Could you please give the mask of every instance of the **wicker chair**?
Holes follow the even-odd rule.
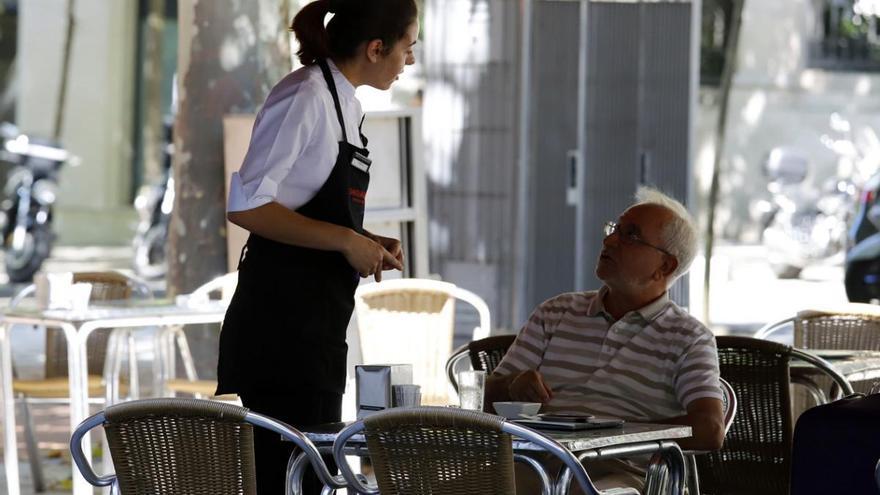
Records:
[[[544,493],[550,493],[551,487],[548,475],[534,459],[513,454],[511,436],[519,437],[535,443],[560,459],[570,472],[585,495],[600,494],[575,456],[555,441],[533,430],[507,422],[503,418],[475,411],[438,407],[388,409],[351,425],[340,433],[333,447],[333,453],[342,475],[352,488],[363,494],[402,495],[442,494],[447,495],[466,494],[509,495],[515,492],[513,460],[525,462],[537,471],[544,485]],[[368,486],[355,476],[345,458],[345,446],[348,439],[363,431],[377,481],[377,486]],[[625,495],[639,492],[629,489],[615,489],[614,493]]]
[[[821,309],[812,309],[800,311],[795,317],[766,325],[755,334],[755,338],[766,338],[789,326],[793,326],[794,332],[793,343],[794,347],[805,349],[860,350],[880,351],[880,306],[860,303],[849,303],[842,305]],[[856,392],[870,393],[875,380],[867,379],[851,382]]]
[[[343,488],[347,485],[341,477],[330,475],[317,449],[302,433],[284,423],[231,404],[205,400],[177,398],[132,401],[112,406],[82,422],[73,433],[70,443],[72,458],[83,477],[93,486],[104,487],[129,495],[166,493],[171,494],[256,494],[252,424],[276,432],[305,452],[320,480],[328,487]],[[107,435],[116,474],[99,476],[87,462],[82,450],[82,440],[86,432],[102,425]],[[286,493],[301,493],[301,487],[288,478]]]
[[[93,333],[87,341],[88,395],[96,402],[112,403],[118,401],[121,394],[127,393],[138,394],[138,370],[134,347],[134,336],[130,329],[118,329]],[[68,402],[69,391],[67,343],[61,329],[46,329],[44,375],[40,378],[25,379],[15,378],[12,384],[13,392],[21,404],[28,458],[36,491],[44,492],[44,482],[37,444],[29,408],[27,402],[62,403]],[[145,283],[117,272],[78,272],[73,274],[73,283],[88,283],[92,284],[90,301],[114,301],[138,297],[147,299],[152,298],[152,292]],[[9,308],[16,307],[35,293],[35,285],[31,284],[20,291],[10,300]],[[119,380],[124,351],[127,350],[129,370],[129,387],[120,386]]]
[[[475,370],[486,371],[487,375],[491,373],[501,361],[509,348],[515,340],[516,335],[509,334],[493,336],[469,342],[456,349],[446,362],[446,373],[450,383],[457,393],[458,389],[456,374],[465,358],[469,356],[471,367]]]
[[[474,306],[480,315],[480,325],[473,330],[472,340],[488,337],[491,325],[489,309],[485,302],[477,295],[446,282],[421,279],[398,279],[363,285],[358,288],[355,295],[355,311],[362,355],[364,364],[413,363],[413,381],[422,385],[422,402],[430,404],[448,404],[448,387],[444,373],[444,363],[452,348],[456,299],[462,300]]]
[[[728,432],[721,450],[698,456],[697,462],[702,493],[714,495],[728,494],[773,495],[788,493],[789,487],[793,425],[790,386],[789,364],[792,357],[809,362],[827,374],[847,393],[853,393],[850,385],[824,361],[785,345],[774,342],[744,337],[717,337],[718,354],[722,377],[730,383],[737,397],[738,411]]]

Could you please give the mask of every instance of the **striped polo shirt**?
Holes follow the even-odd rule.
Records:
[[[607,287],[597,291],[562,294],[546,301],[535,309],[494,373],[504,375],[534,369],[540,372],[554,395],[543,411],[564,412],[586,412],[601,416],[619,417],[632,421],[652,421],[685,415],[687,404],[698,398],[721,398],[716,342],[711,331],[664,295],[641,309],[629,312],[616,322],[604,309],[603,300]]]

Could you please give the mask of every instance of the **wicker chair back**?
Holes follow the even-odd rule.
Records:
[[[716,337],[721,375],[733,388],[737,401],[737,412],[721,450],[698,456],[697,460],[702,494],[710,495],[746,493],[756,495],[788,493],[790,473],[792,438],[792,415],[789,368],[790,350],[788,346],[774,342],[742,337]]]
[[[394,410],[364,420],[366,439],[380,492],[384,495],[416,495],[430,493],[442,493],[446,495],[472,494],[505,495],[515,493],[511,436],[501,431],[502,418],[478,412],[467,414],[442,408],[417,408]]]
[[[122,403],[108,407],[105,412],[106,420],[104,425],[121,493],[132,495],[166,493],[207,494],[256,494],[252,425],[244,421],[247,409],[226,403],[178,399],[156,399]]]

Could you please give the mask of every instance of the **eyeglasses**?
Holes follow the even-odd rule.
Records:
[[[640,236],[634,229],[630,228],[626,231],[622,231],[617,223],[612,221],[607,221],[604,226],[604,231],[605,237],[608,237],[615,233],[618,233],[619,238],[622,243],[627,245],[640,244],[650,247],[670,256],[676,257],[666,250],[643,240]]]

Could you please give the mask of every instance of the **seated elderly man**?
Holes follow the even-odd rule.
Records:
[[[724,430],[716,344],[712,332],[669,299],[667,289],[687,270],[697,251],[697,234],[693,220],[682,204],[652,188],[639,188],[635,203],[614,222],[606,224],[603,247],[596,265],[596,275],[605,285],[597,291],[560,294],[536,307],[499,366],[486,382],[486,403],[509,400],[542,402],[542,412],[583,413],[623,418],[629,421],[690,425],[694,436],[678,442],[684,449],[715,450],[722,446]],[[638,461],[611,460],[585,464],[597,487],[644,487],[645,459]],[[522,479],[526,470],[517,470],[519,494],[541,493]]]

